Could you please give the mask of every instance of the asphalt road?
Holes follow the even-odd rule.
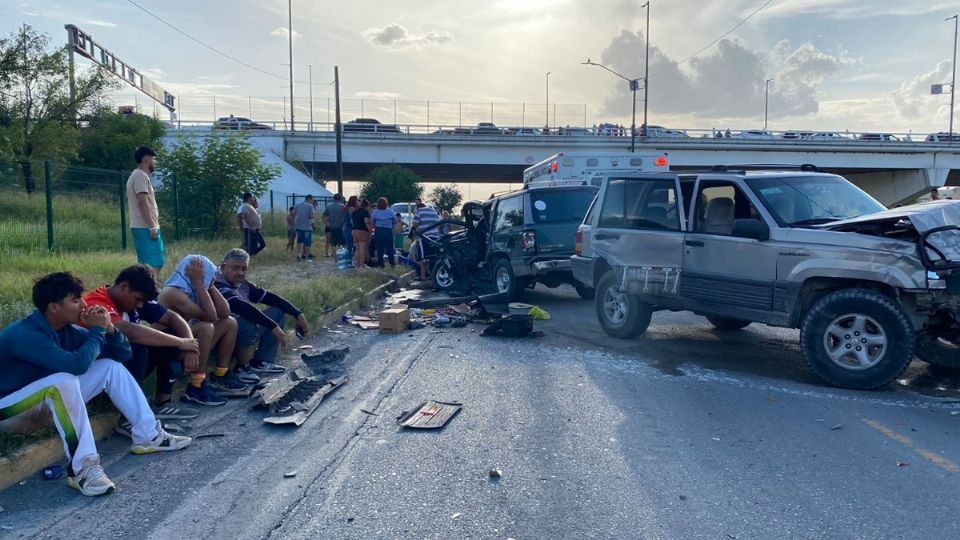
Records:
[[[960,491],[959,394],[956,380],[928,373],[918,361],[903,380],[883,391],[861,392],[827,388],[805,367],[794,332],[753,325],[737,332],[715,332],[704,319],[688,314],[657,314],[647,335],[634,341],[613,340],[601,332],[591,305],[566,288],[530,292],[525,300],[548,309],[553,319],[536,323],[546,336],[526,339],[480,338],[478,326],[440,331],[429,328],[392,336],[350,329],[311,337],[317,348],[350,345],[351,353],[328,373],[347,373],[351,381],[327,398],[301,429],[281,429],[260,423],[263,415],[235,401],[194,421],[193,432],[224,435],[199,440],[183,452],[150,456],[125,455],[126,442],[117,435],[100,444],[107,470],[120,489],[109,496],[89,500],[55,482],[34,479],[0,492],[0,533],[11,537],[190,538],[955,538],[960,536],[956,495]],[[399,430],[394,418],[427,399],[463,402],[464,410],[441,431]],[[490,478],[492,468],[503,470],[501,479]]]

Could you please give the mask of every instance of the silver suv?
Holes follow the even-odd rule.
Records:
[[[960,355],[954,341],[960,327],[960,201],[939,201],[889,210],[841,176],[819,172],[814,166],[804,166],[795,170],[729,170],[723,167],[696,174],[626,174],[606,177],[577,234],[576,254],[570,260],[575,279],[596,289],[596,312],[604,331],[613,337],[630,338],[641,335],[649,325],[653,311],[686,310],[703,315],[719,330],[737,330],[755,322],[801,330],[802,351],[814,371],[828,383],[846,388],[871,389],[887,385],[904,371],[916,354],[932,364],[960,367]]]

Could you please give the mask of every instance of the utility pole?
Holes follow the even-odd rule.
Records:
[[[290,106],[290,130],[295,132],[294,115],[294,89],[293,54],[293,41],[292,18],[292,0],[288,0],[288,15],[289,69]]]
[[[769,86],[773,79],[765,79],[765,97],[764,114],[764,118],[763,129],[766,130],[768,125],[768,113],[769,91]]]
[[[308,131],[313,131],[313,123],[314,119],[313,114],[312,84],[312,65],[308,63],[309,82],[308,80],[309,88],[309,105],[310,123]]]
[[[954,20],[955,26],[955,33],[953,53],[951,91],[949,131],[949,140],[952,144],[954,131],[953,127],[954,123],[954,116],[956,72],[957,50],[958,22],[958,15],[955,15],[949,18],[945,19],[945,21]]]
[[[343,194],[343,184],[344,178],[343,171],[342,148],[342,132],[341,119],[340,100],[339,83],[338,66],[334,66],[334,71],[335,77],[334,81],[335,91],[335,119],[336,141],[337,178],[337,192]]]
[[[549,116],[549,77],[552,72],[546,72],[546,97],[545,108],[546,118],[545,127],[549,130],[550,119]]]
[[[646,44],[645,61],[644,86],[644,100],[643,123],[643,136],[645,139],[648,123],[648,111],[649,73],[649,56],[650,34],[650,3],[648,0],[642,7],[646,7],[646,21],[645,40]]]

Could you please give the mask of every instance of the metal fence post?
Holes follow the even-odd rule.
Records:
[[[122,172],[118,174],[119,182],[119,195],[120,217],[120,225],[121,247],[122,251],[127,249],[126,222],[126,210],[125,205],[126,187]]]
[[[53,210],[53,197],[52,180],[51,161],[44,161],[45,194],[46,200],[47,241],[48,249],[52,250],[54,243]]]
[[[275,216],[274,193],[272,189],[269,192],[270,209],[271,219],[271,224],[275,224],[276,219]]]
[[[179,187],[178,180],[176,175],[172,175],[174,195],[174,221],[175,239],[178,243],[180,240],[180,224],[179,201]]]

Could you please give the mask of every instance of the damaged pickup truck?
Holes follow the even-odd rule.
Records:
[[[886,386],[903,373],[915,355],[937,366],[960,367],[960,350],[954,343],[960,334],[960,201],[938,201],[889,210],[841,176],[819,172],[814,166],[804,166],[794,170],[731,170],[721,167],[699,174],[627,174],[606,177],[577,234],[576,254],[570,260],[575,279],[596,289],[596,312],[606,334],[623,339],[642,335],[656,310],[689,311],[705,316],[719,330],[738,330],[754,322],[799,329],[803,353],[814,372],[831,385],[869,390]]]

